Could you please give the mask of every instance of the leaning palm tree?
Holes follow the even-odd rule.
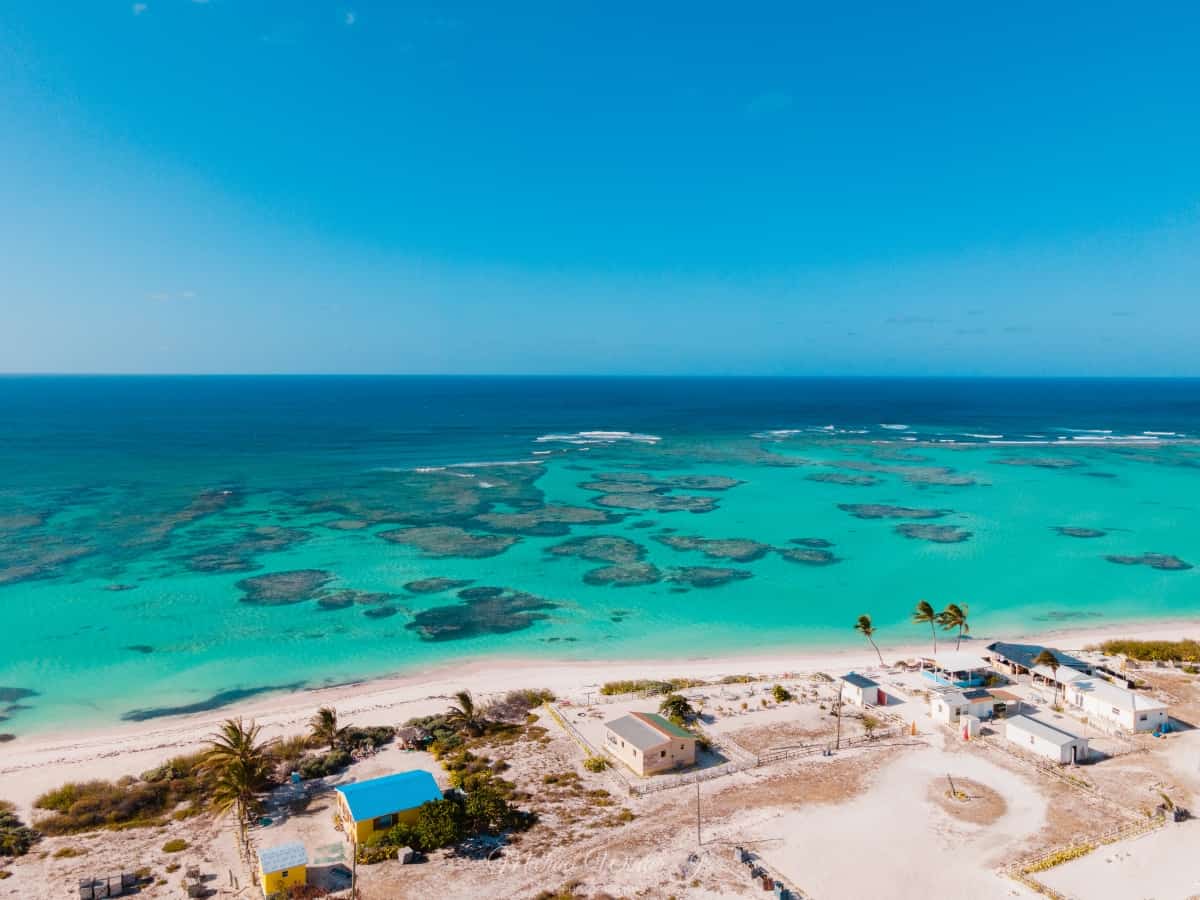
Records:
[[[1050,668],[1052,672],[1054,704],[1057,705],[1058,686],[1057,675],[1057,671],[1060,665],[1060,661],[1053,651],[1044,647],[1034,660],[1034,666],[1046,666]]]
[[[259,741],[261,727],[252,721],[248,724],[240,718],[226,720],[209,740],[209,747],[205,752],[203,768],[212,778],[212,800],[219,811],[235,813],[242,845],[246,847],[246,830],[250,821],[260,808],[258,795],[268,785],[271,768],[271,741]]]
[[[937,651],[936,624],[938,619],[937,614],[931,604],[924,600],[920,600],[916,606],[912,616],[912,621],[919,624],[926,623],[930,624],[933,642],[933,652],[936,657]]]
[[[457,703],[449,707],[446,714],[447,722],[456,728],[464,730],[473,735],[478,735],[482,733],[486,721],[479,711],[469,690],[461,690],[454,695]]]
[[[969,632],[969,625],[967,620],[968,608],[965,604],[961,607],[951,602],[943,611],[938,614],[937,620],[943,629],[948,631],[957,629],[957,633],[955,649],[959,649],[963,635]]]
[[[881,653],[873,638],[876,631],[874,627],[870,616],[865,614],[859,616],[854,628],[866,637],[870,644],[875,649],[879,658],[880,666],[884,665]]]
[[[310,720],[310,732],[312,739],[322,745],[327,745],[333,751],[343,734],[343,729],[339,729],[336,709],[332,707],[321,707]]]

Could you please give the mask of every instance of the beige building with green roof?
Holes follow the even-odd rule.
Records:
[[[696,752],[696,736],[657,714],[634,712],[605,723],[605,749],[639,775],[649,775],[694,765]]]

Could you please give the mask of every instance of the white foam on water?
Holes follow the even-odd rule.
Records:
[[[573,434],[563,434],[555,433],[539,436],[534,441],[538,443],[556,442],[582,445],[625,441],[651,444],[658,443],[662,438],[656,435],[629,432],[625,431],[581,431]]]
[[[1004,438],[1004,434],[993,434],[971,433],[961,433],[962,436],[979,439],[996,441]]]
[[[879,427],[890,430],[908,430],[909,426],[904,424],[885,424],[881,423]]]

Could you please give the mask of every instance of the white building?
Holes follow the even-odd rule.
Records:
[[[634,712],[605,723],[605,748],[636,773],[643,776],[692,765],[696,757],[696,736],[659,715],[651,713]]]
[[[980,688],[963,690],[944,689],[933,693],[930,702],[930,715],[937,721],[947,724],[955,724],[961,716],[971,716],[984,721],[1019,710],[1020,698],[1008,692]]]
[[[859,706],[880,705],[880,693],[878,683],[858,673],[852,671],[841,677],[841,696],[843,701]]]
[[[1163,728],[1168,720],[1168,709],[1166,704],[1151,697],[1129,690],[1097,677],[1090,677],[1072,680],[1064,688],[1065,702],[1086,714],[1089,719],[1134,732],[1152,732]]]
[[[1028,751],[1061,764],[1085,762],[1088,757],[1088,743],[1087,738],[1073,734],[1041,720],[1026,716],[1017,716],[1006,720],[1005,737],[1012,743]]]

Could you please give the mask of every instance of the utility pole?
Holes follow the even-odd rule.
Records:
[[[842,699],[839,693],[839,695],[835,702],[835,708],[837,721],[837,725],[835,746],[835,750],[840,750],[840,741],[842,710]]]
[[[702,846],[701,835],[700,802],[700,783],[698,779],[696,782],[696,829],[697,845]]]

